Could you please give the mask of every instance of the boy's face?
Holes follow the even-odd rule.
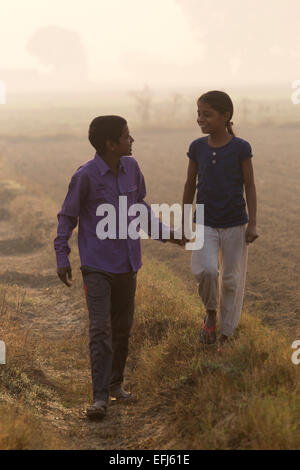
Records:
[[[107,142],[107,148],[117,155],[120,156],[125,156],[132,155],[132,144],[134,140],[130,134],[130,132],[127,125],[126,124],[123,128],[122,133],[120,137],[118,142]]]
[[[226,123],[229,118],[229,113],[222,114],[218,111],[212,108],[209,104],[199,101],[197,107],[198,105],[198,114],[197,121],[203,133],[209,134],[215,131],[225,127]]]

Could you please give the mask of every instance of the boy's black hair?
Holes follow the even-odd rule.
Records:
[[[223,114],[226,112],[230,112],[230,116],[226,124],[227,129],[230,134],[235,135],[232,129],[232,124],[231,119],[233,115],[233,104],[231,99],[229,95],[222,91],[214,90],[203,94],[198,98],[197,102],[201,101],[202,103],[206,103],[210,105],[214,109]]]
[[[106,141],[118,142],[121,135],[124,127],[128,123],[125,119],[119,116],[111,115],[105,116],[99,116],[93,119],[89,127],[89,133],[88,137],[91,144],[96,150],[98,154],[103,154],[106,150]]]

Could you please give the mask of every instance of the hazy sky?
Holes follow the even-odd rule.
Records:
[[[28,51],[27,45],[34,32],[42,27],[55,26],[79,33],[87,61],[88,77],[99,85],[120,84],[127,86],[194,86],[200,82],[218,86],[285,82],[289,83],[300,78],[300,2],[296,0],[226,0],[126,0],[12,0],[6,1],[2,0],[0,14],[1,21],[0,36],[0,69],[35,68],[45,75],[52,67],[42,63]]]

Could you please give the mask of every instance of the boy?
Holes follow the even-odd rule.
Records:
[[[87,410],[87,416],[91,419],[101,419],[105,416],[109,395],[118,401],[129,401],[134,398],[122,388],[123,374],[128,352],[128,342],[133,321],[136,274],[141,265],[140,238],[135,239],[117,236],[109,237],[99,235],[99,218],[101,205],[108,204],[112,207],[120,226],[115,228],[125,231],[121,223],[122,214],[119,205],[119,196],[127,196],[128,205],[139,203],[146,207],[149,222],[153,215],[150,208],[144,201],[146,193],[144,178],[135,159],[131,157],[133,139],[130,135],[126,120],[118,116],[99,116],[91,122],[89,130],[89,141],[96,150],[95,156],[77,170],[71,179],[68,192],[58,215],[58,230],[54,244],[57,260],[57,275],[70,288],[72,276],[68,256],[70,252],[68,241],[79,220],[78,242],[83,280],[89,315],[90,352],[94,403]],[[170,241],[183,246],[183,240],[174,240],[174,232],[170,231]],[[165,243],[162,234],[162,226],[159,222],[159,239]],[[125,218],[126,231],[130,218],[126,213]]]

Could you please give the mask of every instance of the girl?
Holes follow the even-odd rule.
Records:
[[[248,244],[253,242],[258,236],[256,228],[256,191],[251,157],[252,153],[250,144],[233,133],[232,128],[233,105],[229,95],[220,91],[210,91],[200,96],[197,102],[198,112],[197,121],[203,133],[208,135],[192,142],[187,153],[189,161],[183,197],[183,204],[193,204],[196,187],[196,178],[198,174],[197,195],[197,204],[204,204],[204,244],[201,250],[193,250],[191,264],[193,273],[198,283],[198,291],[207,311],[199,335],[200,342],[207,344],[216,343],[216,316],[218,304],[218,292],[220,296],[220,323],[221,335],[219,339],[219,351],[226,340],[232,336],[240,317],[242,307],[247,267]],[[246,194],[249,216],[246,211],[246,204],[244,198],[244,185]]]

